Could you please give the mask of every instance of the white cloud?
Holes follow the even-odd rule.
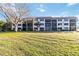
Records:
[[[44,12],[47,11],[43,8],[37,8],[37,10],[39,10],[40,12]]]
[[[43,9],[40,9],[40,12],[45,12],[47,10]]]
[[[78,4],[76,3],[68,3],[67,6],[72,6]]]
[[[45,12],[47,10],[45,9],[43,4],[40,4],[38,8],[36,9],[41,12]]]

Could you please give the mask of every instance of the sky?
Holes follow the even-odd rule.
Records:
[[[32,16],[78,16],[79,14],[79,4],[75,3],[40,3],[42,4],[38,3],[36,4],[32,3],[30,4],[28,4],[30,12]]]
[[[30,15],[33,16],[74,16],[78,17],[79,20],[79,18],[79,3],[28,3],[27,5],[30,12]],[[0,19],[3,18],[0,14]],[[79,25],[79,21],[78,22],[77,24]]]

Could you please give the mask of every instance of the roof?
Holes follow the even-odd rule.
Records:
[[[52,16],[54,17],[50,16],[44,16],[40,17],[28,17],[23,19],[27,20],[26,19],[28,20],[37,19],[41,18],[40,19],[44,18],[42,19],[59,19],[57,18],[62,19],[66,19],[64,18],[68,19],[66,18],[71,19],[79,19],[77,17],[73,16],[67,16],[69,17],[65,16],[67,17],[63,16],[65,17],[58,16],[60,17],[56,17]]]

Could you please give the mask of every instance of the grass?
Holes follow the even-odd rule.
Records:
[[[79,32],[4,32],[0,33],[0,55],[3,56],[3,55],[6,56],[79,56]]]

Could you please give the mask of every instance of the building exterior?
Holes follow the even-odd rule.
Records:
[[[76,31],[76,26],[77,18],[75,17],[28,17],[28,18],[23,20],[19,22],[18,23],[18,31]],[[12,26],[12,30],[14,30],[15,29],[13,25]]]

